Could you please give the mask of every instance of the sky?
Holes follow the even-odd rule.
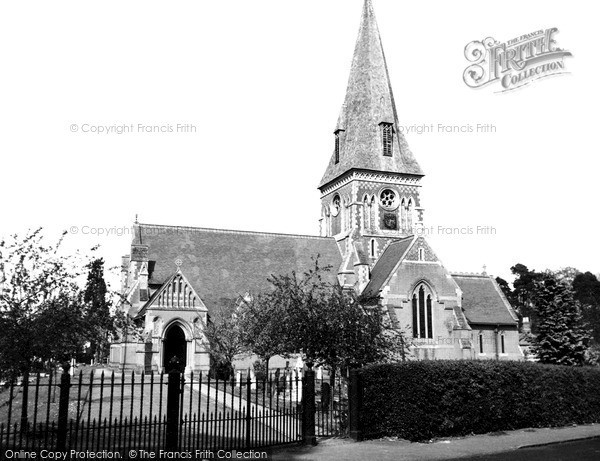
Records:
[[[0,6],[0,196],[2,200],[0,236],[43,226],[51,239],[67,229],[67,248],[84,250],[98,244],[108,266],[118,266],[121,255],[128,253],[134,216],[146,223],[317,235],[320,204],[317,186],[332,153],[335,124],[344,98],[363,0],[223,0],[169,1],[43,1],[3,2]],[[415,127],[404,135],[426,175],[422,182],[422,202],[429,243],[450,271],[480,272],[485,264],[488,273],[510,279],[510,267],[519,262],[539,270],[570,266],[600,274],[598,198],[598,147],[599,65],[596,36],[598,8],[593,2],[511,1],[502,2],[373,0],[385,51],[401,126]],[[557,27],[556,44],[574,55],[565,59],[565,74],[540,80],[515,91],[498,94],[499,84],[473,90],[463,82],[466,44],[491,36],[501,42],[542,29]],[[476,132],[477,124],[494,126],[490,132]],[[460,132],[448,127],[472,127],[473,132]],[[419,134],[416,127],[426,125],[434,128]],[[477,226],[494,230],[477,233]]]

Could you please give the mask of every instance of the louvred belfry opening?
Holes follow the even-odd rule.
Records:
[[[393,149],[393,125],[388,123],[382,123],[382,135],[383,151],[383,155],[388,157],[392,157]]]
[[[341,130],[336,130],[335,135],[335,153],[334,151],[335,163],[337,164],[339,163],[340,153],[340,134]]]

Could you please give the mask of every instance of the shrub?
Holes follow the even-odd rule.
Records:
[[[600,422],[600,369],[589,367],[567,367],[524,362],[471,361],[413,361],[396,364],[374,365],[361,369],[364,393],[361,421],[365,437],[396,436],[413,441],[427,440],[436,437],[455,436],[531,427],[549,427]]]

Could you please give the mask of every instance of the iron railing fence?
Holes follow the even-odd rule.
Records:
[[[107,450],[127,452],[131,450],[184,450],[251,449],[300,442],[309,434],[320,436],[340,435],[344,432],[348,406],[341,380],[332,385],[326,380],[314,378],[314,371],[304,377],[295,372],[276,372],[257,380],[246,374],[227,380],[214,379],[206,373],[179,374],[119,372],[107,370],[85,373],[38,374],[21,382],[12,382],[0,387],[0,450],[59,450],[96,451]],[[316,398],[310,406],[303,397],[314,398],[316,389]]]
[[[54,449],[61,446],[77,450],[101,450],[106,448],[125,449],[141,447],[160,446],[165,440],[167,375],[163,374],[143,374],[112,372],[92,372],[88,375],[81,372],[71,377],[68,373],[58,374],[38,374],[21,382],[11,382],[0,389],[0,449],[9,447],[14,450],[31,450]]]

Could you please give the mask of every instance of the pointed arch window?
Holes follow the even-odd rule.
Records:
[[[433,339],[433,323],[432,300],[432,294],[425,284],[420,284],[413,294],[412,301],[412,329],[414,338],[424,338]]]
[[[363,204],[361,216],[361,220],[363,227],[364,230],[366,231],[370,229],[370,209],[368,201],[368,197],[366,194],[363,199]]]
[[[348,202],[346,198],[344,198],[342,202],[341,215],[341,222],[342,230],[346,230],[348,227],[349,222],[348,209]]]
[[[383,155],[384,156],[391,157],[393,154],[393,139],[394,133],[393,124],[389,123],[381,123],[382,131]]]
[[[407,216],[406,199],[402,198],[400,207],[401,209],[401,226],[403,231],[405,231],[408,229],[407,222]]]
[[[433,338],[433,334],[432,313],[432,299],[430,294],[427,295],[426,304],[426,317],[427,333],[427,337],[429,338]]]
[[[331,234],[331,224],[330,211],[330,207],[326,206],[323,206],[322,215],[322,229],[321,227],[322,236],[330,236]]]
[[[413,335],[414,339],[419,337],[418,321],[419,312],[418,311],[418,302],[417,295],[413,293],[412,302],[412,325]]]
[[[427,329],[425,313],[425,297],[424,290],[423,286],[421,286],[418,293],[419,301],[419,338],[427,338]]]
[[[412,198],[409,198],[407,206],[406,215],[407,213],[407,231],[412,232],[413,222],[413,210],[414,210]]]
[[[374,258],[376,253],[375,248],[375,239],[371,239],[370,242],[370,257],[373,258]]]
[[[333,199],[331,207],[331,214],[335,217],[336,215],[337,217],[340,212],[341,208],[341,201],[340,196],[336,194]]]
[[[370,205],[369,210],[370,208],[370,214],[369,218],[370,222],[369,228],[370,227],[371,232],[375,232],[377,228],[377,207],[375,203],[375,196],[371,197]]]

